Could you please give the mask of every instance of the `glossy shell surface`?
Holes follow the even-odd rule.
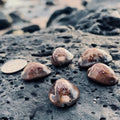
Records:
[[[73,56],[69,51],[64,48],[59,47],[61,48],[56,48],[54,52],[53,53],[51,60],[51,61],[54,66],[63,66],[67,65],[72,61],[73,57]]]
[[[83,52],[80,58],[79,59],[78,63],[80,67],[89,67],[95,64],[96,63],[108,63],[112,61],[112,59],[111,55],[110,55],[106,52],[103,50],[96,48],[91,48],[87,49],[84,53]]]
[[[104,85],[113,85],[117,83],[118,81],[116,76],[115,75],[114,71],[108,66],[102,63],[98,63],[94,65],[88,69],[88,77],[94,81]]]
[[[55,105],[59,107],[71,106],[72,105],[78,100],[80,93],[78,88],[67,80],[62,78],[58,80],[54,83],[49,92],[49,100]]]
[[[48,76],[51,72],[51,70],[46,66],[40,63],[29,63],[25,68],[22,73],[21,76],[22,79],[25,80],[30,80],[44,77]]]

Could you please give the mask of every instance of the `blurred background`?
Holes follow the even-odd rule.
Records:
[[[14,30],[14,34],[23,34],[23,31],[21,31],[22,28],[26,26],[33,25],[38,25],[40,28],[41,29],[46,27],[46,24],[48,20],[53,12],[59,9],[61,9],[67,6],[70,6],[75,8],[82,9],[81,2],[81,0],[74,0],[76,1],[70,0],[0,0],[0,12],[3,12],[1,13],[5,15],[4,16],[11,25],[6,25],[6,26],[1,28],[0,31],[0,35],[5,34],[13,33]],[[2,19],[3,19],[2,17],[3,15],[0,18]],[[36,29],[38,29],[37,26]],[[12,20],[11,18],[12,16]],[[15,31],[16,30],[18,31]]]
[[[36,32],[47,27],[68,26],[66,27],[71,26],[77,30],[79,29],[85,32],[89,32],[94,34],[103,35],[119,35],[120,33],[120,0],[68,0],[0,0],[0,35],[11,34],[18,35]]]

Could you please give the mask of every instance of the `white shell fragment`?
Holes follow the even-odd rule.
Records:
[[[10,60],[4,64],[1,68],[1,71],[4,73],[8,74],[17,72],[21,70],[27,65],[27,61],[23,59],[17,59],[13,60]]]

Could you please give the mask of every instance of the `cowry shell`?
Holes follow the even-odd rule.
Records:
[[[112,61],[112,59],[111,55],[110,55],[106,52],[103,50],[96,48],[90,48],[88,49],[84,52],[82,54],[80,58],[79,59],[78,63],[80,67],[89,67],[95,64],[96,63],[108,63]]]
[[[54,83],[49,92],[49,100],[56,106],[61,107],[70,106],[74,104],[78,100],[80,93],[78,88],[67,80],[62,78],[60,79],[59,79]]]
[[[45,77],[51,73],[51,70],[46,66],[40,63],[29,63],[25,68],[22,73],[21,76],[22,79],[25,80],[30,80],[40,78]]]
[[[67,65],[72,61],[73,57],[73,55],[67,50],[65,48],[59,47],[60,48],[56,48],[53,53],[51,61],[54,66],[63,66]]]
[[[115,75],[114,71],[108,66],[102,63],[97,63],[95,64],[91,67],[88,69],[88,77],[94,81],[104,85],[113,85],[117,83],[118,81],[116,76]]]

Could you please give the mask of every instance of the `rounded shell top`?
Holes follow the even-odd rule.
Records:
[[[91,48],[87,49],[84,53],[83,52],[78,62],[79,66],[82,67],[89,67],[96,63],[101,63],[99,62],[104,63],[108,63],[112,61],[112,59],[111,55],[110,55],[106,52],[103,50],[96,48]]]
[[[24,80],[30,80],[44,77],[50,74],[51,72],[51,70],[46,66],[40,63],[29,63],[25,68],[21,74],[21,78]]]
[[[102,63],[98,63],[94,65],[88,69],[88,77],[95,81],[96,82],[106,85],[113,85],[117,83],[118,82],[117,77],[116,77],[114,72],[111,68],[106,65]]]
[[[21,70],[27,65],[27,61],[23,59],[16,59],[14,60],[10,60],[8,61],[1,67],[1,71],[4,73],[8,74],[17,72]]]
[[[64,48],[59,47],[58,49],[57,47],[53,53],[51,61],[53,65],[58,66],[63,66],[68,64],[72,61],[73,57],[73,56],[69,51]]]
[[[62,78],[58,80],[54,83],[49,92],[49,98],[51,102],[55,105],[59,107],[71,106],[73,104],[78,100],[79,96],[80,92],[79,94],[79,89],[74,85],[67,80]]]

